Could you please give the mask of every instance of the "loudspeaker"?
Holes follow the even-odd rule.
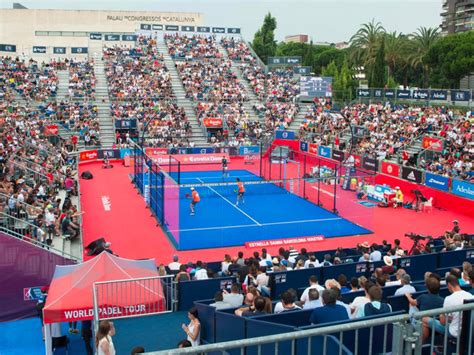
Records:
[[[81,174],[81,178],[84,179],[88,180],[93,179],[93,176],[91,172],[89,171],[85,171]]]
[[[103,251],[105,242],[106,242],[104,238],[100,238],[100,239],[95,240],[85,247],[86,250],[88,250],[87,255],[89,256],[93,255],[97,255],[97,252]]]

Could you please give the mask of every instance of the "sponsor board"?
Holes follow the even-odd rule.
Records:
[[[284,239],[266,240],[247,242],[245,242],[245,247],[248,248],[275,246],[286,245],[290,245],[304,243],[324,241],[324,236],[320,235],[321,236],[310,236],[306,237],[288,238]]]
[[[215,153],[215,148],[211,147],[197,147],[195,148],[191,148],[190,152],[188,151],[191,154],[208,154]]]
[[[433,151],[442,152],[444,144],[442,140],[438,138],[429,136],[424,136],[422,140],[422,145],[423,149],[425,149]]]
[[[353,155],[354,159],[354,163],[355,167],[361,167],[361,157],[357,155]]]
[[[332,153],[332,159],[342,162],[343,161],[345,156],[343,151],[333,150]]]
[[[203,123],[205,127],[212,128],[218,128],[222,127],[222,118],[215,118],[207,117],[203,119]]]
[[[459,196],[474,200],[474,184],[472,184],[466,181],[462,181],[454,179],[452,181],[452,188],[451,192]]]
[[[300,141],[300,151],[307,152],[308,152],[309,146],[310,145],[306,142],[302,141]]]
[[[402,178],[409,181],[416,183],[421,183],[423,174],[422,171],[413,168],[407,167],[402,167]]]
[[[445,191],[449,191],[449,178],[443,176],[430,173],[426,172],[425,175],[425,185],[439,190]]]
[[[371,171],[378,171],[378,161],[377,159],[367,158],[367,157],[363,159],[362,165],[363,169],[365,169]]]
[[[23,291],[23,300],[26,301],[39,300],[43,300],[44,296],[41,290],[44,286],[35,286],[37,287],[32,287],[24,288]]]
[[[382,163],[382,173],[396,177],[398,177],[400,172],[400,166],[397,164],[385,161],[383,162]]]
[[[98,158],[98,151],[96,150],[90,150],[88,151],[84,151],[80,152],[79,159],[81,161],[90,161],[97,160]]]
[[[47,131],[46,135],[58,135],[59,131],[58,125],[47,125],[46,127]]]
[[[98,151],[98,159],[102,159],[106,158],[111,159],[120,159],[120,150],[118,149],[101,149],[99,150]]]
[[[180,155],[175,155],[174,158],[185,164],[204,164],[217,163],[221,163],[223,157],[224,157],[228,160],[230,159],[229,158],[228,154],[194,154],[196,155],[188,154],[184,154]]]
[[[150,156],[151,157],[155,156],[164,155],[168,153],[168,149],[166,148],[146,148],[145,151],[146,155]]]
[[[322,157],[329,158],[331,158],[331,148],[324,146],[319,146],[318,149],[318,155]]]
[[[309,145],[309,153],[317,155],[318,153],[318,145],[313,143],[312,143],[310,144]]]
[[[291,131],[281,130],[277,130],[275,133],[275,138],[278,139],[286,139],[291,140],[295,139],[295,132]]]
[[[260,147],[258,146],[240,146],[239,149],[239,155],[246,155],[253,154],[251,155],[259,154],[260,152]]]

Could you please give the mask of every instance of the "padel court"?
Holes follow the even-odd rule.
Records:
[[[180,173],[179,203],[175,191],[173,204],[175,211],[171,217],[172,222],[165,224],[169,237],[178,250],[184,250],[221,247],[242,245],[246,242],[322,235],[326,238],[366,234],[371,232],[290,192],[299,186],[280,186],[276,183],[266,181],[247,170],[230,170],[224,178],[222,171],[196,171]],[[190,187],[197,189],[201,199],[195,208],[195,215],[190,215]],[[244,202],[237,205],[237,177],[244,182],[245,189]],[[170,175],[173,179],[177,176],[172,172]]]

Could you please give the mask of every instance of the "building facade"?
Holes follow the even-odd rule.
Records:
[[[472,30],[474,29],[474,0],[443,0],[442,10],[441,14],[442,20],[441,28],[442,34],[446,35],[461,32]]]
[[[295,42],[296,43],[307,43],[308,41],[308,35],[300,34],[296,35],[293,35],[285,36],[284,42],[287,43]]]
[[[85,54],[77,49],[85,48],[101,50],[102,44],[107,35],[108,45],[130,43],[134,35],[140,32],[145,27],[162,31],[168,26],[180,29],[184,26],[201,26],[204,22],[204,16],[200,13],[179,13],[147,11],[116,11],[94,10],[59,10],[37,9],[15,9],[0,9],[0,55],[7,55],[9,51],[27,57],[68,57]],[[101,34],[99,41],[94,35]]]

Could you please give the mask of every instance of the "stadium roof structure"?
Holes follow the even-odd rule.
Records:
[[[116,281],[120,279],[120,283],[114,283],[114,293],[108,290],[101,293],[97,301],[100,318],[129,316],[133,313],[137,314],[148,314],[150,309],[156,310],[165,308],[165,302],[161,282],[150,282],[148,278],[159,277],[154,259],[142,260],[136,260],[124,259],[104,251],[95,258],[80,264],[63,266],[57,265],[50,287],[43,312],[45,324],[69,321],[92,320],[94,316],[94,284],[98,282]]]

